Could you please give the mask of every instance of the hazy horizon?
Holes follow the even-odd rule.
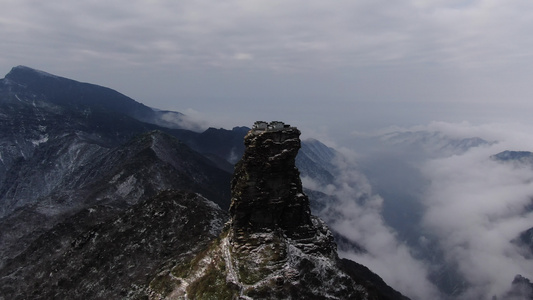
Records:
[[[484,123],[521,121],[530,122],[526,112],[533,108],[531,85],[528,79],[533,77],[530,30],[533,26],[533,4],[525,1],[504,2],[484,0],[476,1],[338,1],[335,5],[318,1],[167,1],[94,1],[81,3],[66,1],[40,2],[24,1],[4,1],[0,19],[1,52],[0,69],[5,75],[15,65],[24,65],[64,77],[109,87],[151,107],[178,111],[208,122],[207,126],[228,128],[252,124],[256,120],[281,120],[306,128],[307,132],[321,132],[327,135],[337,135],[340,130],[367,131],[396,125],[405,127],[434,121]]]

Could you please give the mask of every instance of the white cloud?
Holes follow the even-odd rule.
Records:
[[[509,242],[518,237],[520,233],[533,226],[533,214],[524,214],[524,208],[532,203],[533,187],[530,182],[533,178],[533,170],[515,170],[508,166],[502,166],[495,162],[487,160],[481,161],[468,156],[463,159],[448,158],[438,162],[432,162],[427,167],[427,173],[432,182],[427,199],[428,209],[423,222],[435,233],[449,262],[458,264],[460,271],[471,286],[465,295],[465,299],[480,298],[488,298],[494,295],[500,295],[508,289],[515,275],[520,274],[529,278],[533,278],[533,263],[522,256],[522,250]]]
[[[242,52],[234,54],[234,59],[239,60],[252,60],[254,56],[248,53],[243,53]]]
[[[328,224],[334,230],[350,240],[362,246],[368,252],[360,253],[349,251],[340,251],[340,255],[365,265],[384,279],[386,283],[413,299],[439,299],[440,295],[436,288],[428,279],[428,265],[414,258],[409,247],[398,239],[394,230],[386,225],[382,216],[383,199],[378,195],[373,194],[369,183],[363,174],[359,173],[355,160],[358,156],[354,153],[346,149],[341,149],[334,162],[336,167],[335,182],[326,186],[321,186],[307,178],[303,179],[304,186],[313,189],[317,189],[327,194],[334,195],[337,199],[332,202],[319,214]]]
[[[505,150],[524,151],[533,151],[533,139],[530,123],[490,123],[477,125],[467,122],[454,123],[432,122],[430,124],[407,128],[395,127],[377,133],[376,137],[391,132],[403,132],[396,144],[370,144],[368,149],[364,148],[367,138],[370,142],[377,140],[370,136],[358,135],[361,152],[359,161],[379,192],[384,194],[384,208],[409,208],[409,214],[383,214],[413,248],[418,257],[428,258],[427,262],[421,264],[445,293],[455,293],[442,298],[449,299],[490,299],[494,296],[501,298],[508,291],[515,276],[519,274],[533,279],[533,263],[526,249],[512,242],[524,231],[533,227],[533,213],[531,209],[533,194],[533,165],[496,161],[490,157]],[[446,145],[463,145],[460,140],[478,137],[494,143],[484,144],[467,150],[461,146],[460,151],[447,151]],[[376,243],[375,251],[388,248],[383,241],[384,231],[380,230],[378,235],[367,241],[370,245]],[[370,222],[364,222],[366,228],[374,228]],[[365,216],[358,217],[362,222],[370,213],[366,212]],[[353,238],[362,239],[362,235],[358,232]],[[407,263],[408,268],[417,264]],[[387,264],[383,263],[382,269],[386,269]],[[373,221],[378,223],[379,215]],[[341,216],[350,215],[347,211]],[[428,154],[425,147],[431,150]],[[387,279],[392,283],[395,279]]]
[[[501,297],[509,288],[514,277],[518,274],[533,279],[533,262],[523,256],[523,249],[510,242],[517,238],[521,232],[533,227],[533,213],[527,211],[526,207],[532,204],[533,188],[533,169],[529,166],[518,166],[514,164],[495,161],[489,157],[504,150],[533,150],[532,138],[529,131],[525,132],[520,130],[525,128],[506,124],[474,126],[466,124],[434,124],[430,127],[439,127],[461,135],[475,134],[484,138],[498,138],[498,143],[490,146],[474,148],[462,155],[457,155],[428,161],[423,168],[424,174],[431,182],[423,201],[426,208],[423,220],[424,226],[433,233],[450,265],[457,265],[460,273],[467,282],[467,289],[460,295],[460,299],[489,299],[495,295]]]

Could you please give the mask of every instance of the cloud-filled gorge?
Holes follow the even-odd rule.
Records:
[[[513,278],[518,274],[528,278],[533,278],[533,262],[522,247],[515,242],[521,233],[533,226],[533,216],[531,209],[533,190],[533,165],[523,161],[500,161],[491,156],[506,150],[520,151],[533,149],[531,146],[523,149],[524,133],[510,128],[507,138],[498,139],[496,143],[490,146],[472,148],[464,154],[432,160],[424,165],[423,172],[431,181],[423,203],[426,207],[423,223],[438,241],[439,246],[445,254],[445,258],[448,263],[457,265],[459,273],[463,276],[467,284],[463,299],[486,299],[500,294],[508,289]],[[524,141],[532,141],[531,136]]]
[[[365,144],[357,153],[344,149],[338,152],[335,161],[335,183],[323,186],[307,177],[302,180],[306,186],[335,197],[319,213],[334,230],[350,241],[362,247],[364,251],[353,251],[340,247],[340,254],[367,266],[395,288],[413,299],[491,299],[495,296],[499,299],[509,298],[509,291],[516,274],[533,279],[533,263],[531,250],[519,240],[520,234],[533,227],[533,165],[529,159],[504,159],[493,156],[506,150],[523,151],[533,150],[533,138],[526,128],[515,124],[493,124],[476,126],[465,123],[431,123],[430,125],[404,129],[355,140],[354,145]],[[389,187],[379,184],[391,180],[384,175],[395,177],[400,183],[413,179],[410,184]],[[365,173],[373,168],[382,168],[385,172]],[[402,215],[402,204],[411,214]],[[404,165],[394,163],[390,161],[403,161]],[[398,227],[398,218],[403,223]]]

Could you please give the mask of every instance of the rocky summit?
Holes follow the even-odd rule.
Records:
[[[244,138],[246,149],[242,159],[236,164],[232,186],[232,201],[230,209],[232,217],[232,237],[234,242],[246,241],[249,233],[280,231],[292,238],[301,237],[309,238],[314,234],[308,197],[303,193],[298,170],[295,165],[295,159],[301,146],[299,137],[301,132],[293,126],[278,130],[263,130],[253,129]]]
[[[332,233],[320,219],[311,215],[307,196],[303,192],[298,170],[295,166],[295,158],[300,147],[299,129],[275,122],[262,129],[256,125],[245,137],[245,152],[242,159],[237,163],[232,184],[232,201],[230,209],[231,218],[218,238],[204,251],[177,265],[167,273],[163,273],[151,283],[152,288],[151,299],[185,299],[407,299],[398,292],[389,287],[376,275],[357,263],[338,258]]]

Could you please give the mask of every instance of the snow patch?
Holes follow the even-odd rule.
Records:
[[[181,295],[185,296],[184,299],[188,299],[187,294],[187,289],[190,284],[205,274],[209,266],[212,262],[213,261],[211,257],[209,256],[205,256],[207,257],[202,258],[198,263],[199,268],[195,271],[195,273],[190,276],[186,278],[179,278],[181,283],[180,284],[172,293],[172,295]]]
[[[31,141],[34,146],[39,146],[41,144],[46,143],[49,139],[48,135],[43,135],[45,136],[41,136],[41,138],[37,140],[33,140]]]
[[[222,228],[224,225],[224,223],[222,219],[218,217],[213,214],[212,219],[211,217],[210,225],[209,234],[213,236],[217,236],[220,232]]]
[[[239,279],[238,275],[233,266],[233,262],[230,249],[229,242],[227,237],[225,237],[221,242],[221,246],[223,254],[223,257],[226,265],[227,271],[227,277],[226,281],[228,282],[239,283]]]
[[[111,184],[115,184],[119,178],[123,175],[123,172],[120,172],[120,173],[114,176],[109,182]]]
[[[116,193],[121,196],[123,197],[129,195],[135,188],[137,181],[137,180],[134,175],[130,175],[124,182],[120,183],[117,187]]]
[[[206,204],[210,207],[215,209],[219,210],[221,209],[219,205],[212,201],[206,198],[202,195],[198,193],[195,194]]]

